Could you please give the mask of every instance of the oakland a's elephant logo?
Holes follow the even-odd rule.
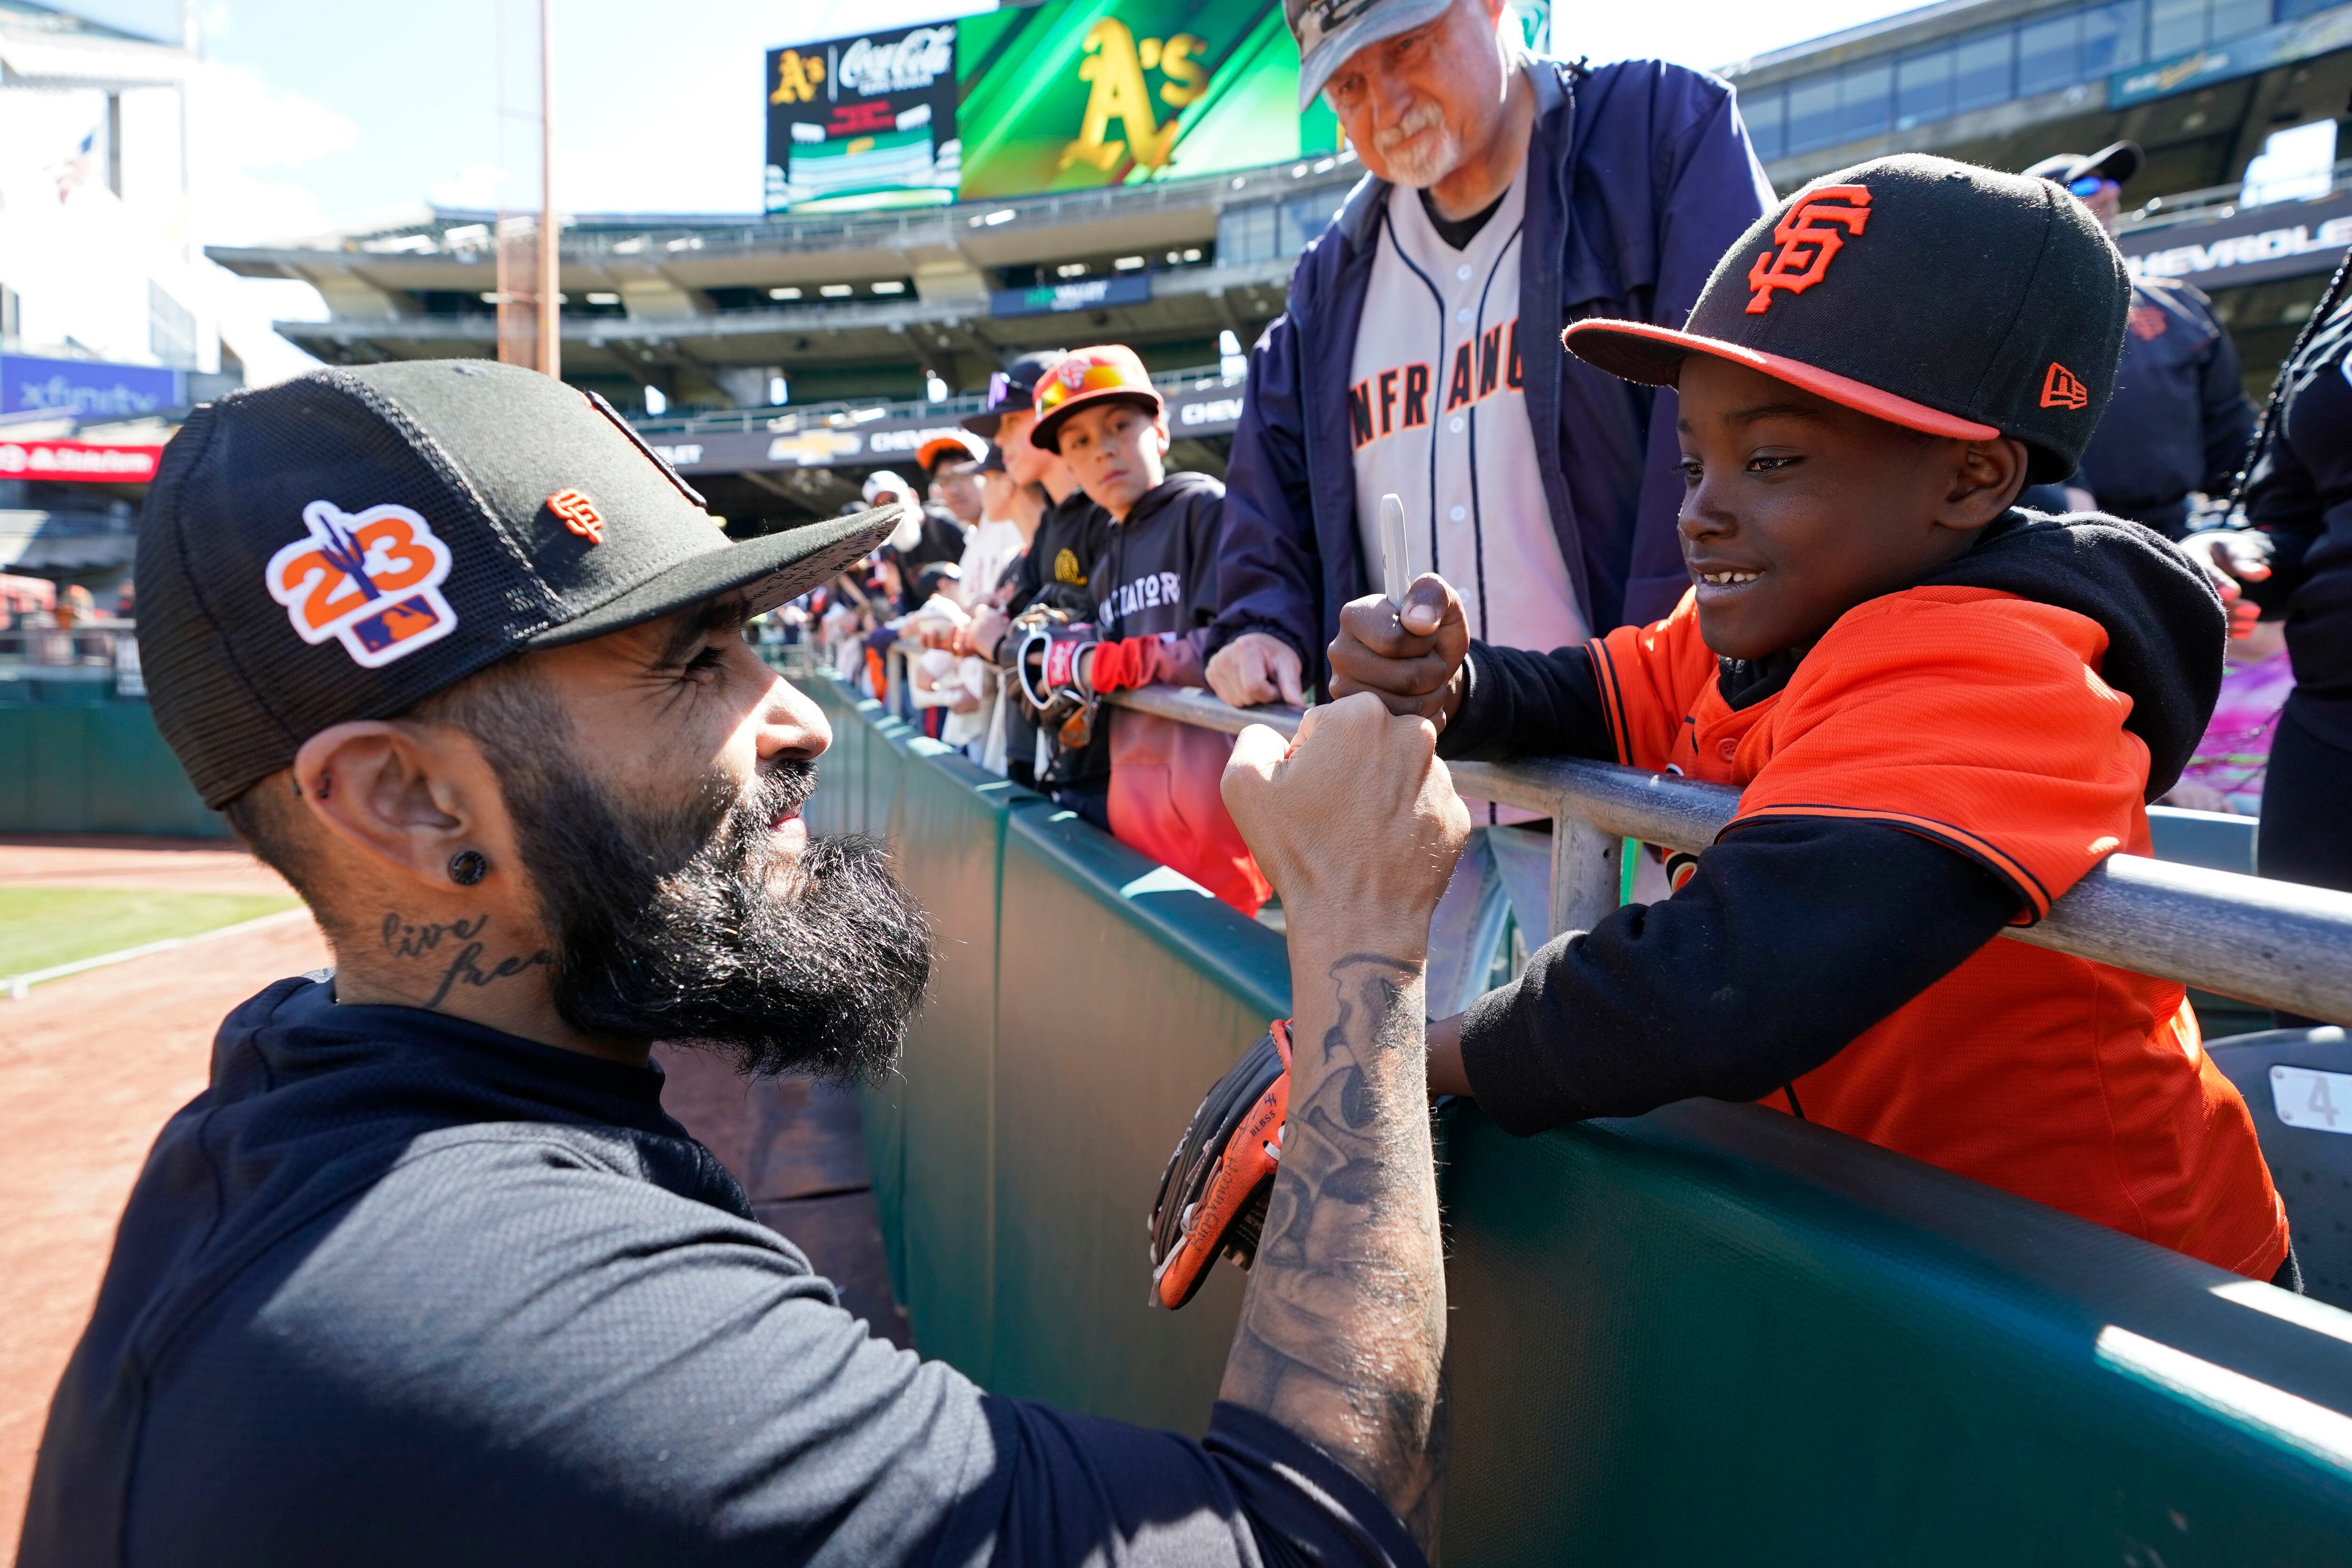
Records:
[[[451,569],[452,553],[420,515],[406,508],[387,503],[348,514],[326,500],[315,500],[302,511],[308,534],[276,552],[266,570],[266,585],[272,597],[287,608],[290,625],[305,642],[316,645],[336,637],[357,663],[374,668],[404,657],[455,631],[457,617],[439,589]]]

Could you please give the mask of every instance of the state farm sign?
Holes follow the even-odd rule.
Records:
[[[117,446],[66,441],[0,441],[0,478],[105,482],[144,483],[154,478],[162,447],[150,446]]]

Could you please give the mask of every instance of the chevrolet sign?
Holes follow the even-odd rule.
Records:
[[[2132,276],[2181,279],[2209,289],[2241,287],[2326,270],[2352,242],[2352,201],[2341,195],[2320,201],[2279,203],[2241,210],[2218,223],[2161,226],[2137,234],[2128,228],[2117,237]]]

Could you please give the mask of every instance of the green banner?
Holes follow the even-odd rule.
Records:
[[[956,43],[962,148],[961,197],[966,201],[1206,175],[1336,152],[1339,140],[1336,119],[1319,100],[1303,115],[1297,110],[1297,56],[1278,0],[1053,0],[1036,7],[1003,9],[961,20]]]

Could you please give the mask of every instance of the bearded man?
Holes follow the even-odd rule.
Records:
[[[1301,58],[1300,107],[1321,92],[1369,173],[1294,270],[1287,308],[1255,344],[1230,465],[1209,683],[1228,703],[1300,702],[1305,684],[1319,684],[1341,606],[1380,584],[1378,501],[1394,492],[1405,505],[1413,573],[1435,571],[1462,586],[1474,637],[1542,651],[1667,615],[1688,584],[1675,527],[1682,496],[1674,392],[1632,387],[1563,354],[1559,335],[1568,322],[1598,315],[1680,327],[1717,260],[1774,200],[1722,80],[1654,59],[1586,68],[1528,55],[1503,0],[1286,0]],[[1461,1008],[1480,990],[1508,895],[1531,952],[1548,938],[1549,836],[1521,813],[1474,802],[1480,825],[1432,938],[1428,991],[1433,1006]]]
[[[660,1104],[659,1039],[728,1051],[747,1071],[848,1074],[890,1065],[929,971],[926,925],[872,842],[810,840],[799,818],[829,735],[820,712],[755,658],[741,626],[866,553],[898,519],[883,510],[730,545],[694,494],[601,400],[516,367],[442,361],[326,371],[198,409],[167,450],[140,528],[141,633],[156,720],[199,791],[303,896],[334,947],[336,968],[273,984],[223,1023],[208,1089],[164,1127],[131,1196],[91,1321],[52,1403],[17,1561],[30,1568],[73,1564],[1278,1563],[1419,1563],[1434,1507],[1444,1304],[1425,1102],[1418,941],[1466,826],[1424,722],[1391,719],[1370,698],[1328,709],[1293,754],[1267,730],[1245,743],[1235,807],[1291,905],[1303,1040],[1293,1085],[1331,1129],[1286,1163],[1276,1200],[1285,1244],[1267,1248],[1204,1442],[1003,1399],[874,1337]],[[1339,825],[1322,805],[1345,780],[1370,815]]]

